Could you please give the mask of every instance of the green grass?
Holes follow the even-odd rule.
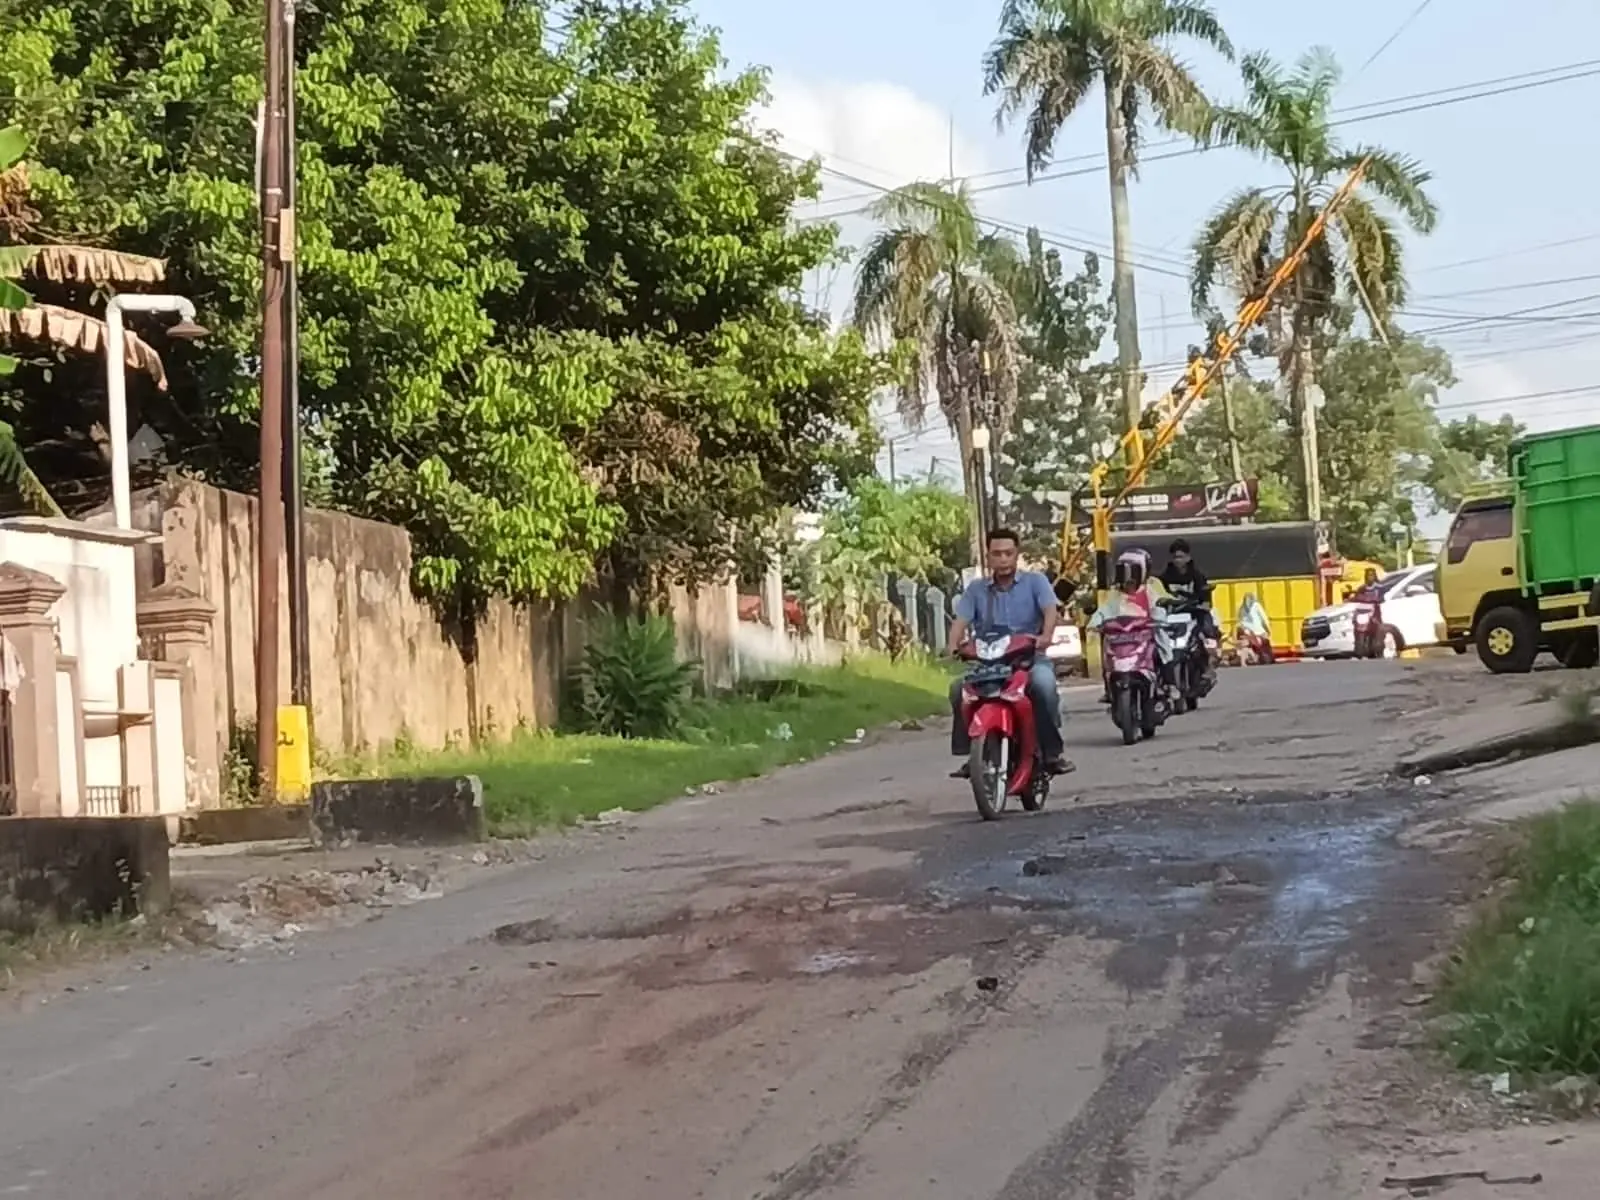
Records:
[[[76,923],[46,923],[28,931],[0,930],[0,995],[40,971],[98,958],[140,945],[159,945],[167,930],[166,921],[133,921],[120,918]]]
[[[696,704],[680,739],[655,741],[553,733],[523,734],[502,745],[413,756],[383,764],[389,774],[476,774],[482,779],[491,829],[503,836],[515,836],[579,820],[615,808],[643,810],[682,795],[693,786],[759,776],[783,765],[816,757],[861,729],[871,730],[893,721],[930,716],[946,707],[950,674],[927,661],[863,658],[841,668],[800,670],[783,678],[746,685],[731,697]],[[786,726],[789,738],[774,736]]]
[[[1469,933],[1445,972],[1439,1002],[1448,1015],[1444,1025],[1448,1047],[1459,1066],[1479,1072],[1509,1072],[1524,1077],[1583,1075],[1600,1079],[1600,803],[1584,802],[1530,822],[1509,866],[1513,882],[1509,895]]]

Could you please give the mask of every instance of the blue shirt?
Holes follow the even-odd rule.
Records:
[[[999,588],[987,577],[976,579],[965,588],[956,605],[956,613],[976,634],[1040,635],[1043,631],[1045,610],[1057,607],[1058,601],[1052,586],[1042,573],[1018,570],[1009,588]]]

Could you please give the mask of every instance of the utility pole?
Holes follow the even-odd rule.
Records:
[[[968,501],[971,550],[974,565],[981,569],[984,562],[984,534],[981,489],[981,476],[974,470],[972,373],[968,363],[970,352],[964,346],[955,352],[954,375],[955,385],[959,395],[957,406],[957,431],[958,449],[965,495]]]
[[[262,210],[262,315],[260,443],[260,480],[258,514],[256,696],[258,781],[263,800],[277,800],[279,610],[283,530],[283,430],[285,395],[286,265],[293,256],[293,209],[286,206],[286,151],[284,95],[286,51],[285,0],[267,0],[266,6]]]
[[[1219,364],[1218,375],[1219,392],[1224,414],[1226,433],[1229,445],[1230,461],[1233,480],[1242,480],[1244,476],[1240,447],[1236,428],[1234,411],[1227,380],[1226,364]]]
[[[298,288],[297,269],[292,246],[285,267],[287,326],[285,339],[287,390],[283,427],[285,454],[282,474],[286,512],[286,554],[288,585],[292,704],[309,707],[311,700],[307,582],[304,543],[304,510],[299,391]],[[295,17],[298,0],[285,0],[284,83],[285,92],[284,153],[287,168],[285,186],[287,208],[293,213],[297,194],[296,63]]]

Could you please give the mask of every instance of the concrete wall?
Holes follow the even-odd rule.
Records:
[[[71,525],[32,518],[19,518],[0,524],[0,561],[12,561],[54,577],[67,592],[50,610],[58,625],[61,654],[77,659],[83,701],[115,710],[119,698],[119,670],[137,657],[138,643],[135,609],[136,548],[126,538],[114,539],[89,528],[77,527],[69,537],[64,531]]]
[[[159,911],[171,901],[167,827],[160,818],[108,818],[16,817],[0,821],[0,931],[28,932],[41,922],[68,921]]]
[[[477,662],[469,665],[429,605],[414,598],[410,585],[412,553],[409,535],[403,529],[338,513],[311,510],[305,515],[314,738],[320,749],[351,751],[376,748],[404,736],[422,746],[508,735],[519,726],[548,727],[556,717],[563,664],[581,651],[587,604],[524,607],[495,601],[477,628]],[[140,592],[163,583],[177,583],[208,599],[218,609],[213,630],[219,755],[226,750],[229,729],[254,720],[256,502],[252,498],[183,479],[134,495],[134,525],[161,534],[164,541],[139,555]],[[684,652],[704,661],[713,684],[732,682],[735,671],[733,588],[729,586],[674,593],[673,610]],[[287,594],[282,596],[280,694],[289,697]]]

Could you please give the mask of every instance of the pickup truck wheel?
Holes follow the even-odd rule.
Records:
[[[1539,631],[1537,621],[1533,615],[1518,607],[1502,606],[1485,613],[1476,624],[1474,636],[1480,660],[1492,673],[1527,673],[1531,671],[1539,651]]]

